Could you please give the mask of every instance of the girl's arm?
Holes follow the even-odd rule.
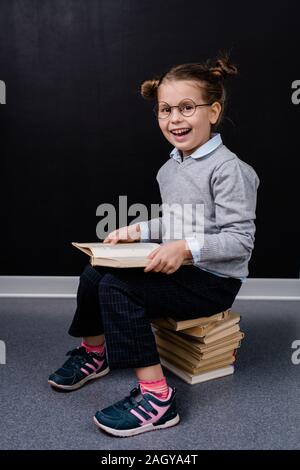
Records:
[[[219,168],[215,170],[212,180],[212,186],[214,199],[215,213],[215,221],[220,233],[209,234],[205,232],[203,238],[195,236],[194,239],[190,238],[187,241],[196,264],[208,261],[228,261],[239,258],[250,258],[254,246],[255,234],[255,225],[254,221],[256,217],[257,189],[260,182],[256,173],[250,165],[244,163],[240,164],[238,160],[233,159],[222,164]]]
[[[159,218],[154,218],[147,221],[144,221],[139,223],[140,227],[140,236],[141,234],[140,240],[141,242],[145,241],[144,242],[152,240],[156,242],[161,242],[162,240],[162,217],[157,217]]]

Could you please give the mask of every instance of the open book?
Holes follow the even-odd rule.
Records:
[[[72,242],[72,245],[87,254],[90,258],[90,262],[92,266],[104,266],[121,268],[142,267],[146,267],[150,260],[147,256],[158,247],[161,245],[157,243],[140,242],[126,243],[118,243],[113,246],[107,243],[97,242],[99,243],[84,243]],[[184,260],[183,264],[193,264],[191,260]]]

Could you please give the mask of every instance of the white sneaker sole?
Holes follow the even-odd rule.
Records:
[[[96,425],[101,429],[112,435],[119,437],[129,437],[140,434],[146,432],[155,430],[168,428],[174,426],[180,422],[180,418],[178,414],[172,419],[163,424],[156,426],[152,424],[142,426],[138,428],[126,430],[119,430],[108,427],[100,423],[94,415],[93,419]]]
[[[75,390],[81,388],[86,382],[105,376],[110,370],[108,366],[106,369],[98,373],[93,373],[83,379],[79,382],[73,385],[63,385],[55,383],[54,381],[48,380],[48,383],[52,386],[59,389],[68,390]]]

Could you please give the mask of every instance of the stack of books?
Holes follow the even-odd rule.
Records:
[[[160,355],[161,364],[188,383],[193,384],[233,374],[237,349],[241,346],[241,341],[244,337],[244,333],[240,331],[240,315],[230,309],[208,317],[202,317],[190,320],[179,321],[169,318],[151,320],[152,325],[155,336],[158,351]]]

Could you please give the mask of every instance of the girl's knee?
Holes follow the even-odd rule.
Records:
[[[95,274],[95,270],[90,264],[86,264],[80,276],[80,277],[83,276],[87,276],[91,273]]]
[[[109,272],[102,276],[98,286],[100,293],[105,291],[112,290],[116,290],[128,293],[129,289],[129,288],[126,282],[122,281],[118,276],[113,273]]]
[[[101,273],[90,264],[87,264],[82,272],[80,276],[80,281],[88,282],[89,283],[95,285],[99,283],[105,273]]]
[[[99,283],[99,287],[100,289],[104,289],[107,287],[115,285],[117,280],[117,277],[111,273],[105,273],[101,278],[100,282]]]

